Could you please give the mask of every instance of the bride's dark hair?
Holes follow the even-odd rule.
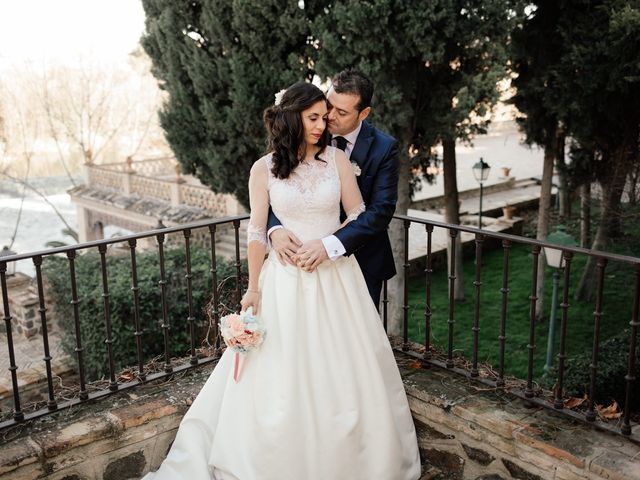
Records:
[[[312,84],[304,82],[298,82],[289,87],[284,93],[279,104],[268,107],[264,112],[263,117],[268,136],[268,149],[273,152],[273,165],[272,172],[276,178],[286,179],[300,162],[300,146],[306,147],[304,137],[304,126],[301,113],[319,101],[326,101],[324,94],[319,88]],[[319,156],[328,144],[331,136],[326,128],[317,144],[319,150],[313,157],[320,161]]]

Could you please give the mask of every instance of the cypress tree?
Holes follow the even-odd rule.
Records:
[[[579,1],[549,1],[534,2],[532,13],[522,29],[514,32],[514,62],[518,77],[515,82],[517,88],[516,105],[526,116],[522,121],[528,140],[545,146],[545,152],[553,149],[554,131],[560,125],[571,139],[572,163],[566,167],[569,177],[588,184],[596,177],[602,186],[601,219],[591,248],[601,250],[607,249],[610,237],[619,229],[621,196],[628,175],[640,161],[638,142],[640,125],[640,2],[619,0]],[[590,258],[585,267],[576,297],[589,300],[594,290],[594,259]]]
[[[307,9],[300,8],[296,2],[281,0],[142,0],[146,16],[146,32],[142,39],[143,47],[153,61],[153,72],[169,95],[159,118],[167,138],[184,172],[195,175],[216,192],[235,194],[244,205],[248,205],[248,173],[253,162],[265,153],[265,136],[261,112],[273,102],[275,93],[295,82],[313,76],[308,55],[314,51],[308,43]]]
[[[519,110],[518,123],[523,132],[527,143],[540,145],[544,150],[544,157],[536,236],[540,240],[546,240],[548,234],[551,202],[552,175],[557,154],[557,140],[560,133],[560,116],[557,109],[561,87],[557,74],[558,66],[562,55],[563,43],[559,29],[558,18],[560,7],[558,1],[539,2],[539,3],[517,28],[512,33],[512,49],[514,72],[518,74],[512,82],[517,91],[511,101]],[[544,310],[545,265],[544,252],[541,252],[538,262],[536,313],[538,320],[545,318]]]
[[[591,170],[595,171],[602,190],[600,221],[591,248],[604,251],[610,246],[610,238],[620,233],[622,194],[629,174],[640,161],[640,1],[600,0],[596,1],[563,2],[562,31],[566,52],[562,59],[558,73],[563,88],[559,103],[559,107],[567,119],[571,136],[586,151],[593,152]],[[595,291],[595,259],[590,256],[575,295],[582,299],[590,299]]]

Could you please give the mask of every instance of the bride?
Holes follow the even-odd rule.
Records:
[[[298,266],[280,264],[273,251],[265,260],[267,249],[266,225],[270,206],[285,227],[303,242],[328,236],[340,227],[340,203],[351,221],[365,209],[351,164],[342,151],[328,145],[330,136],[326,128],[327,102],[320,88],[301,82],[289,87],[279,101],[264,112],[265,124],[269,135],[271,152],[254,163],[249,180],[251,214],[248,229],[249,286],[241,302],[243,309],[252,307],[266,327],[267,335],[261,348],[246,355],[238,383],[233,378],[234,353],[227,349],[181,423],[175,440],[159,471],[147,475],[144,480],[418,480],[420,467],[415,429],[395,359],[357,261],[353,256],[324,261],[312,273],[298,260]]]

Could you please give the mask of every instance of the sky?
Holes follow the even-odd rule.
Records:
[[[72,64],[82,57],[91,57],[94,61],[108,63],[126,60],[126,55],[135,48],[144,30],[144,13],[140,0],[0,0],[0,69],[27,63],[42,64],[48,65],[57,63]]]

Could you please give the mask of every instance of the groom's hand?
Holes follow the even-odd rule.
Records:
[[[322,240],[313,240],[304,244],[299,248],[296,256],[297,264],[299,267],[308,272],[314,271],[320,263],[329,258]]]
[[[289,264],[297,267],[297,265],[293,258],[302,244],[298,238],[290,231],[284,228],[278,228],[271,233],[270,238],[272,248],[275,250],[279,260],[284,265]]]

